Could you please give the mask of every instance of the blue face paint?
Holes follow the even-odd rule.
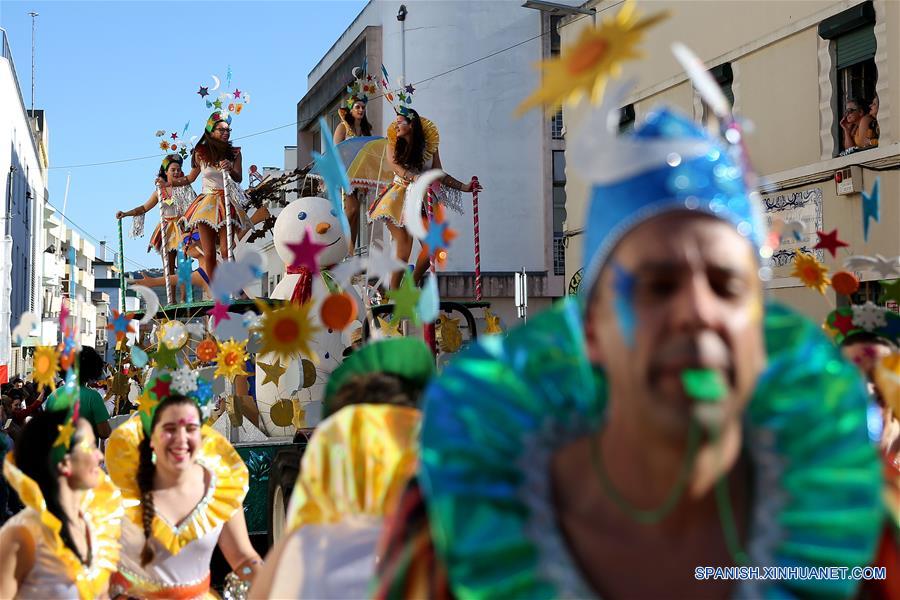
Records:
[[[636,281],[635,277],[616,262],[612,262],[613,274],[614,306],[615,313],[624,339],[629,348],[634,347],[634,334],[636,326],[636,319],[633,306],[633,298]]]

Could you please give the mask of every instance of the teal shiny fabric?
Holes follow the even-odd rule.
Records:
[[[568,299],[502,337],[488,337],[455,359],[429,387],[425,398],[420,475],[437,552],[447,567],[453,591],[459,598],[551,598],[581,594],[566,581],[584,584],[566,550],[548,554],[542,530],[534,528],[535,503],[526,500],[534,482],[533,468],[557,448],[601,426],[607,393],[603,374],[591,367],[585,356],[579,304]],[[881,499],[882,477],[876,452],[868,442],[865,425],[865,391],[854,367],[843,360],[817,326],[787,309],[772,305],[766,307],[765,329],[769,363],[745,415],[745,435],[758,482],[773,482],[753,497],[765,518],[753,521],[754,563],[769,566],[853,566],[870,564],[885,515]],[[757,583],[750,593],[755,597],[845,597],[853,594],[857,581],[781,581]],[[548,570],[547,556],[560,558]]]

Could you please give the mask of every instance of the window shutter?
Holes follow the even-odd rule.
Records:
[[[841,69],[874,58],[876,49],[876,42],[873,26],[867,26],[856,29],[838,37],[836,40],[837,62],[837,69]]]

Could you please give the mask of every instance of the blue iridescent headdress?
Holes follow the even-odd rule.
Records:
[[[627,232],[648,219],[673,211],[697,211],[720,218],[730,223],[758,249],[763,245],[766,235],[764,222],[758,208],[757,194],[748,185],[748,177],[736,154],[742,150],[731,149],[685,116],[665,108],[650,113],[643,124],[631,134],[618,136],[609,131],[604,115],[608,113],[602,108],[592,114],[581,138],[575,141],[572,165],[590,185],[585,233],[582,291],[590,293],[603,266],[614,248]]]

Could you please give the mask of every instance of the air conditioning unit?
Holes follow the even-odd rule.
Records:
[[[834,176],[837,195],[847,195],[859,193],[863,190],[862,172],[860,167],[856,166],[851,166],[835,171]]]

